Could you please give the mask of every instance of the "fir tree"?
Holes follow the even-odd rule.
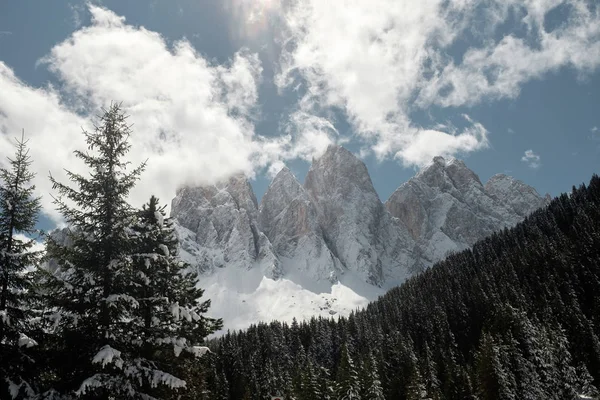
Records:
[[[36,265],[39,260],[40,252],[31,251],[35,240],[18,238],[17,234],[33,234],[40,207],[40,199],[34,196],[35,187],[31,182],[35,175],[28,169],[32,163],[24,136],[20,140],[16,139],[16,150],[14,159],[9,159],[8,168],[0,168],[0,380],[0,398],[13,397],[32,397],[37,390],[33,378],[36,373],[32,371],[33,363],[31,357],[26,351],[37,344],[33,336],[33,327],[30,322],[32,315],[30,295],[32,291],[29,267]]]
[[[89,169],[88,176],[66,171],[74,187],[59,182],[51,176],[53,187],[60,195],[54,202],[70,228],[68,247],[50,237],[47,246],[48,255],[56,262],[58,269],[47,281],[48,298],[55,321],[55,360],[56,388],[59,393],[87,398],[146,398],[151,390],[183,388],[187,382],[169,372],[172,362],[166,355],[166,348],[177,353],[183,350],[200,352],[205,351],[193,345],[212,329],[200,315],[209,303],[196,304],[194,296],[200,293],[192,286],[190,278],[178,275],[184,267],[174,258],[176,242],[172,231],[160,229],[134,230],[132,226],[141,227],[136,212],[127,202],[128,195],[135,185],[146,164],[128,170],[129,164],[124,158],[130,149],[129,138],[131,130],[119,105],[113,104],[100,118],[100,123],[93,132],[83,131],[90,152],[74,151]],[[147,235],[165,243],[153,242],[147,258],[142,256],[142,236]],[[154,210],[144,223],[159,227],[162,215]],[[148,276],[154,262],[157,267],[154,276]],[[61,354],[68,351],[71,357],[65,358]],[[149,270],[140,270],[140,263]]]
[[[210,305],[210,300],[200,301],[204,291],[196,286],[198,276],[189,265],[178,258],[178,241],[172,220],[165,215],[165,206],[160,207],[158,199],[153,196],[139,213],[130,233],[135,239],[133,257],[133,266],[127,279],[129,283],[129,293],[138,305],[129,323],[130,328],[139,346],[139,353],[135,356],[154,374],[165,369],[183,378],[189,377],[188,381],[203,379],[198,374],[202,366],[196,358],[184,355],[179,357],[182,352],[194,354],[205,337],[222,326],[222,320],[204,317]],[[187,391],[186,396],[194,399],[194,393]],[[160,371],[155,365],[158,361],[162,367]],[[152,392],[151,387],[147,387],[145,392]]]
[[[385,399],[381,382],[379,376],[377,365],[374,357],[372,353],[369,358],[369,362],[365,364],[365,375],[367,376],[365,388],[365,394],[363,397],[364,400],[383,400]]]
[[[358,372],[350,355],[345,343],[342,348],[341,358],[338,370],[337,379],[336,398],[339,400],[356,400],[360,399],[360,388]]]

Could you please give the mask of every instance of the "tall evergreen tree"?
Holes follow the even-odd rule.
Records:
[[[381,382],[379,376],[377,364],[374,355],[370,354],[368,362],[364,364],[366,367],[364,373],[367,378],[365,382],[364,395],[362,396],[364,400],[383,400],[385,399]]]
[[[53,187],[60,195],[54,202],[70,228],[68,246],[50,237],[47,246],[48,256],[55,260],[59,269],[47,279],[48,297],[55,323],[56,360],[67,350],[71,356],[56,363],[56,390],[64,395],[88,398],[146,398],[153,391],[163,394],[162,389],[177,389],[186,385],[185,381],[171,373],[173,364],[166,354],[167,347],[177,355],[183,350],[202,352],[195,344],[211,331],[210,322],[199,315],[208,307],[208,302],[196,304],[194,296],[201,294],[192,284],[189,276],[178,275],[185,267],[176,260],[176,239],[171,228],[162,225],[163,217],[154,200],[153,210],[145,209],[141,216],[127,203],[127,198],[144,168],[145,163],[129,171],[129,164],[124,158],[130,149],[129,136],[131,132],[124,114],[118,104],[112,104],[100,118],[100,123],[93,132],[83,131],[90,152],[75,151],[76,155],[89,167],[88,176],[66,171],[74,187],[59,182],[51,176]]]
[[[130,233],[135,239],[133,257],[133,266],[127,279],[129,286],[129,293],[139,306],[134,310],[129,324],[134,336],[139,343],[139,352],[137,356],[147,369],[155,371],[157,367],[153,361],[160,361],[161,368],[167,369],[181,378],[189,377],[191,381],[198,378],[197,374],[202,367],[193,357],[179,358],[181,352],[194,353],[207,335],[222,327],[222,320],[204,317],[210,305],[210,300],[200,301],[204,291],[196,286],[198,275],[189,265],[178,258],[178,241],[172,220],[165,215],[165,206],[160,207],[158,199],[154,195],[139,213]],[[188,391],[187,396],[194,399],[194,394]],[[147,388],[147,392],[151,392],[151,388]]]
[[[360,385],[358,372],[348,350],[348,348],[345,343],[342,348],[341,357],[337,375],[337,379],[336,398],[339,400],[356,400],[360,399]]]
[[[13,397],[32,397],[36,390],[33,380],[32,361],[31,356],[27,354],[27,349],[36,345],[31,332],[33,328],[29,322],[32,315],[30,307],[31,282],[29,277],[31,270],[27,267],[34,266],[39,260],[40,252],[32,251],[35,240],[18,238],[17,234],[33,234],[40,207],[40,199],[34,196],[35,187],[31,182],[35,175],[28,169],[32,163],[24,136],[20,140],[16,140],[15,158],[8,160],[8,168],[0,168],[0,378],[0,398]]]

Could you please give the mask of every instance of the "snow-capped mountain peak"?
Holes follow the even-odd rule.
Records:
[[[500,174],[493,177],[484,185],[476,174],[459,159],[438,157],[395,191],[384,205],[375,190],[365,164],[342,146],[329,146],[325,153],[313,162],[303,186],[286,166],[274,177],[259,206],[246,176],[237,175],[215,185],[179,189],[170,209],[180,237],[182,257],[204,273],[199,285],[206,289],[206,295],[213,300],[214,316],[225,317],[226,328],[239,328],[256,319],[304,317],[311,315],[343,315],[377,297],[386,289],[401,283],[408,277],[446,256],[450,252],[464,249],[493,232],[520,222],[526,215],[547,202],[531,187],[515,179]]]
[[[533,188],[505,175],[496,175],[484,186],[477,175],[460,160],[454,159],[447,161],[440,157],[435,157],[432,163],[425,167],[413,178],[398,188],[386,202],[386,207],[392,215],[402,221],[417,242],[420,252],[430,263],[442,258],[450,252],[464,249],[494,232],[515,224],[524,218],[529,213],[545,204],[547,200],[539,196]]]
[[[485,189],[486,193],[499,202],[508,205],[518,215],[522,217],[526,216],[534,210],[548,203],[551,195],[547,194],[542,198],[534,188],[512,177],[502,174],[496,174],[489,179],[485,185]]]
[[[406,243],[411,239],[392,220],[391,216],[385,209],[374,188],[365,164],[350,152],[341,146],[329,146],[323,156],[314,162],[307,175],[304,186],[318,209],[320,224],[325,240],[332,252],[342,263],[346,270],[361,277],[362,280],[378,286],[383,285],[388,281],[398,281],[406,278],[411,261],[409,255],[413,248]]]
[[[315,206],[307,193],[288,168],[284,167],[274,178],[261,202],[259,217],[259,227],[264,232],[271,242],[275,251],[278,255],[288,276],[293,275],[298,279],[309,278],[317,281],[324,280],[334,282],[341,270],[341,264],[326,245],[321,228],[318,221],[318,214]]]
[[[225,181],[209,186],[185,187],[178,190],[171,207],[171,215],[180,227],[185,228],[188,232],[184,235],[188,240],[183,241],[183,249],[194,258],[191,260],[203,270],[211,270],[225,267],[243,269],[260,268],[270,276],[276,277],[280,274],[278,261],[272,252],[267,237],[258,229],[257,222],[258,212],[257,201],[251,186],[244,175],[236,175]],[[189,240],[193,233],[193,242]]]

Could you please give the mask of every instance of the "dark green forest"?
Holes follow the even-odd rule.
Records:
[[[208,399],[268,399],[273,393],[297,400],[328,399],[557,399],[597,398],[600,378],[600,179],[596,174],[589,183],[555,199],[546,208],[538,210],[514,228],[497,233],[479,242],[471,249],[457,253],[391,291],[364,309],[339,320],[315,318],[305,322],[259,324],[239,332],[230,332],[211,343],[214,353],[206,359],[205,385]]]

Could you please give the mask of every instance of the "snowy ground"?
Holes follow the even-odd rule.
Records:
[[[240,329],[247,328],[250,324],[275,320],[291,322],[294,317],[298,320],[308,319],[312,316],[333,317],[346,316],[352,311],[363,307],[383,293],[384,291],[365,284],[365,290],[360,295],[343,283],[327,284],[316,282],[314,287],[309,288],[301,286],[297,283],[287,278],[276,280],[270,279],[262,275],[258,269],[244,270],[235,270],[227,268],[216,270],[211,276],[203,276],[199,284],[205,291],[204,297],[211,299],[212,304],[208,315],[223,318],[224,322],[224,329],[216,334],[224,333],[228,329]]]
[[[300,321],[314,316],[331,317],[347,316],[351,311],[362,308],[386,292],[385,290],[365,283],[363,279],[348,272],[342,276],[341,280],[333,284],[327,280],[315,280],[298,268],[283,264],[284,277],[276,280],[266,277],[262,266],[257,264],[248,269],[241,265],[233,264],[223,268],[209,267],[200,277],[198,286],[205,290],[203,298],[211,300],[211,306],[207,315],[224,319],[224,328],[215,335],[223,334],[228,330],[244,329],[253,324],[276,320],[290,322],[295,318]],[[194,233],[176,224],[177,233],[181,244],[179,256],[193,266],[204,264],[197,254],[207,254],[206,248],[201,249],[194,239]]]

